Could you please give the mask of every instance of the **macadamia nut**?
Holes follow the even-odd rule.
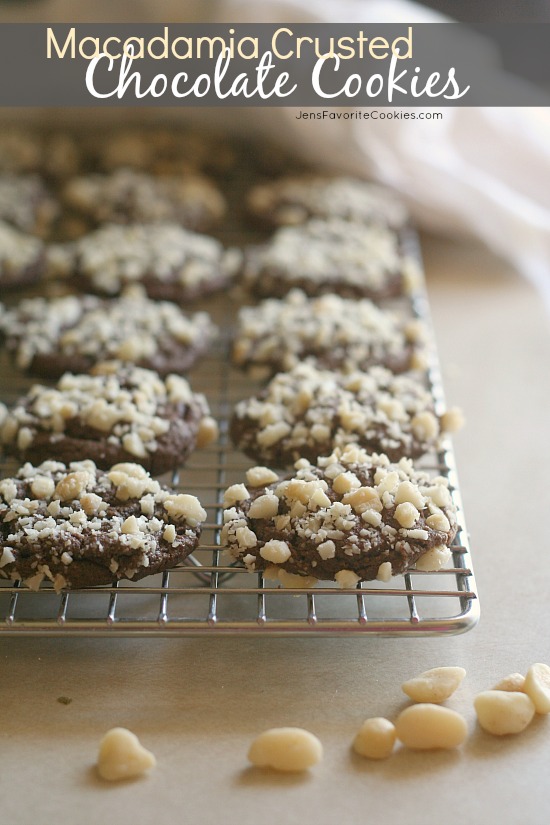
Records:
[[[153,754],[142,746],[135,734],[125,728],[117,727],[108,731],[102,739],[100,744],[97,768],[100,775],[103,779],[110,781],[116,781],[138,776],[142,774],[156,765],[156,760]]]
[[[278,480],[278,475],[268,468],[261,466],[257,466],[249,469],[246,473],[247,482],[252,487],[257,487],[266,486]]]
[[[363,723],[356,736],[353,743],[353,748],[355,752],[362,756],[373,759],[384,759],[389,757],[393,750],[396,738],[396,732],[395,727],[388,719],[381,717],[374,717],[368,719]]]
[[[439,545],[431,548],[418,559],[415,566],[417,570],[424,572],[436,571],[440,569],[450,560],[452,555],[451,550],[444,545]]]
[[[550,667],[542,663],[535,663],[529,669],[526,675],[523,690],[529,696],[533,703],[537,713],[546,715],[550,713]]]
[[[323,749],[320,740],[305,729],[290,727],[269,729],[258,736],[253,742],[248,753],[248,758],[251,763],[259,767],[269,767],[279,771],[290,772],[298,772],[306,770],[321,761],[323,756]]]
[[[439,667],[429,670],[412,679],[405,682],[401,686],[404,693],[415,702],[426,703],[441,703],[452,695],[465,677],[466,671],[460,667]]]
[[[453,749],[464,743],[468,733],[467,725],[464,718],[457,712],[438,705],[421,703],[410,706],[400,713],[395,722],[396,733],[399,740],[407,747],[417,750],[440,749]]]
[[[518,692],[524,692],[525,677],[516,671],[515,673],[510,674],[499,681],[492,689],[496,690]]]
[[[532,720],[535,713],[535,706],[529,696],[521,692],[510,692],[499,690],[490,690],[478,694],[474,701],[474,705],[480,726],[487,732],[497,736],[519,733],[525,729]]]
[[[163,507],[174,520],[185,520],[190,526],[194,527],[206,520],[207,514],[196,497],[188,494],[172,494],[165,499]]]

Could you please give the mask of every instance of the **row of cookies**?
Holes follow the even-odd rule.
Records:
[[[278,145],[267,140],[247,141],[241,136],[235,140],[230,135],[181,123],[163,126],[154,123],[148,124],[141,119],[139,124],[119,126],[107,123],[102,126],[89,122],[62,128],[41,124],[37,129],[28,124],[24,127],[4,124],[0,137],[0,173],[25,174],[38,174],[55,186],[71,177],[93,172],[111,172],[123,166],[156,175],[172,175],[199,173],[214,177],[226,177],[244,167],[248,173],[255,171],[266,177],[276,176],[284,169],[303,168],[304,162],[298,162]]]
[[[217,427],[204,396],[193,391],[186,379],[176,373],[161,375],[128,362],[111,360],[96,364],[86,373],[63,372],[56,384],[35,384],[9,408],[0,403],[0,439],[4,453],[18,458],[24,464],[16,474],[0,481],[0,577],[23,580],[28,587],[37,588],[46,579],[57,589],[102,585],[122,578],[136,580],[176,565],[197,547],[206,512],[195,495],[169,489],[153,478],[184,463],[191,452],[217,438]],[[178,317],[179,309],[175,304],[153,305],[160,313],[148,328],[153,343],[167,341],[166,357],[174,358],[181,325],[189,322]],[[81,346],[92,343],[92,351],[81,353],[90,360],[112,341],[113,330],[90,318],[79,339]],[[131,296],[116,311],[129,313],[146,298]],[[44,352],[45,362],[55,371],[56,357]],[[96,332],[109,334],[98,345]],[[107,307],[111,314],[108,324],[113,326],[113,307]],[[172,324],[174,328],[165,332],[164,323]],[[25,357],[32,357],[32,344]]]
[[[65,180],[56,203],[37,177],[0,175],[0,226],[3,236],[0,276],[4,287],[28,283],[44,277],[68,277],[71,286],[113,296],[129,283],[142,282],[150,296],[183,302],[227,286],[240,272],[245,286],[259,297],[284,295],[294,285],[312,296],[335,291],[342,295],[380,299],[410,291],[418,279],[417,263],[402,247],[400,235],[392,230],[406,222],[405,214],[399,201],[376,186],[348,178],[325,178],[309,175],[257,186],[249,194],[246,204],[248,214],[256,223],[280,225],[272,238],[260,245],[247,247],[243,263],[237,249],[224,250],[219,241],[202,233],[219,222],[227,209],[223,194],[213,182],[195,175],[157,176],[123,166],[108,174],[95,172]],[[44,244],[28,235],[44,235],[55,218],[61,220],[63,243]]]
[[[418,264],[402,251],[400,230],[406,222],[405,213],[393,196],[348,179],[291,178],[257,187],[248,196],[263,221],[278,229],[262,249],[247,257],[246,279],[254,294],[266,299],[257,306],[241,308],[233,354],[234,362],[254,377],[269,380],[256,395],[237,404],[229,428],[234,445],[261,464],[226,491],[222,540],[233,558],[286,586],[310,587],[318,580],[335,580],[342,587],[355,587],[359,581],[375,579],[386,581],[416,564],[419,569],[437,570],[452,556],[449,547],[457,531],[456,513],[447,479],[415,468],[412,459],[439,450],[444,435],[462,425],[460,413],[455,410],[436,416],[433,397],[423,382],[428,338],[425,328],[411,315],[384,307],[384,299],[408,294],[419,287]]]
[[[44,378],[59,378],[57,384],[36,384],[9,409],[0,405],[0,429],[3,451],[25,462],[16,475],[0,482],[0,521],[2,528],[1,576],[20,579],[35,589],[46,578],[56,589],[104,584],[120,578],[138,579],[179,563],[196,547],[206,513],[195,496],[169,490],[152,477],[184,463],[191,450],[217,437],[217,426],[202,395],[193,392],[182,374],[208,349],[217,331],[205,311],[188,317],[176,303],[150,300],[142,287],[130,287],[118,298],[105,300],[92,295],[63,295],[57,298],[29,297],[1,311],[2,334],[17,368]],[[185,231],[180,224],[202,229],[221,216],[225,206],[218,189],[186,168],[186,178],[159,178],[125,169],[105,176],[100,169],[86,169],[76,144],[51,136],[35,141],[24,133],[21,143],[5,134],[0,139],[0,191],[2,286],[19,286],[38,280],[45,271],[65,262],[80,287],[96,287],[81,271],[80,258],[95,271],[133,283],[152,260],[161,273],[185,257],[186,245],[192,245],[190,273],[179,293],[169,297],[187,300],[226,285],[221,246],[216,240]],[[106,219],[111,222],[111,231],[78,249],[46,245],[38,236],[51,234],[51,228],[74,236]],[[163,220],[167,217],[175,223],[154,233],[120,225],[137,219]],[[54,146],[62,145],[72,161],[54,175],[45,163],[51,159]],[[120,260],[108,259],[112,248],[120,249]],[[1,208],[11,200],[12,210]]]
[[[194,392],[180,373],[207,349],[217,330],[205,312],[188,317],[175,303],[151,301],[140,289],[131,289],[119,299],[104,300],[93,296],[67,296],[48,300],[42,297],[28,298],[3,314],[4,332],[16,366],[43,377],[59,377],[57,384],[35,384],[9,408],[0,404],[0,438],[4,452],[25,462],[16,475],[0,481],[1,577],[22,580],[29,588],[37,589],[45,579],[57,590],[106,584],[121,579],[137,580],[169,568],[184,560],[197,547],[206,513],[196,496],[169,489],[152,477],[183,463],[193,449],[217,437],[217,423],[211,418],[205,397]],[[132,361],[145,364],[148,368],[133,365]]]
[[[186,300],[201,279],[209,289],[224,288],[235,269],[235,256],[223,259],[223,250],[216,240],[197,235],[219,224],[228,210],[223,179],[239,165],[238,144],[211,134],[188,129],[130,128],[95,130],[89,127],[73,132],[4,128],[0,137],[0,289],[19,288],[70,272],[71,287],[112,294],[118,293],[116,277],[111,284],[108,273],[95,284],[93,274],[99,267],[114,268],[113,246],[120,248],[121,281],[136,282],[149,265],[151,281],[158,278],[160,291],[175,284],[174,300]],[[68,243],[106,224],[112,231],[90,239],[81,251]],[[124,226],[163,225],[163,230],[124,231]],[[143,257],[143,251],[151,244],[151,250]],[[95,258],[89,248],[98,250]]]

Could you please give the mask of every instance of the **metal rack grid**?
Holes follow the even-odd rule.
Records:
[[[82,589],[56,594],[48,584],[33,593],[19,583],[0,583],[0,635],[40,636],[210,636],[214,635],[307,636],[407,636],[456,634],[472,629],[479,617],[479,607],[452,446],[448,441],[440,452],[415,464],[447,477],[458,512],[459,529],[452,547],[452,567],[429,573],[412,570],[386,584],[365,581],[353,589],[341,589],[332,583],[321,583],[314,588],[286,589],[227,561],[219,542],[223,489],[241,479],[252,462],[232,447],[228,437],[228,421],[233,404],[258,388],[229,365],[230,332],[227,328],[227,297],[210,302],[207,308],[226,329],[216,351],[189,375],[193,388],[208,395],[211,408],[220,425],[220,440],[215,446],[195,452],[184,469],[163,481],[198,495],[208,513],[199,548],[186,562],[173,569],[136,583],[120,581],[108,587]],[[435,398],[436,412],[444,409],[443,389],[436,352],[432,349],[428,381]],[[408,303],[408,312],[431,325],[425,288]],[[14,377],[9,394],[11,400],[27,387],[28,380]],[[412,235],[408,245],[418,253],[416,241]],[[4,466],[4,475],[16,468],[13,464]]]

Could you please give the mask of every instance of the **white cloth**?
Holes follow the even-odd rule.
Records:
[[[314,121],[296,120],[294,109],[263,109],[248,113],[248,118],[255,118],[267,134],[274,133],[288,146],[304,157],[342,171],[371,177],[396,189],[405,199],[415,220],[426,229],[454,234],[467,233],[478,237],[513,264],[539,288],[550,312],[550,109],[506,108],[446,108],[441,109],[443,120]],[[307,0],[226,0],[221,5],[221,19],[234,22],[295,22],[406,23],[439,22],[446,19],[441,15],[407,0],[322,0],[312,3]]]

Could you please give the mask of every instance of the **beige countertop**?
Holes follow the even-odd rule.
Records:
[[[480,823],[508,825],[546,825],[550,820],[550,718],[538,717],[520,737],[492,738],[475,727],[472,697],[511,671],[525,671],[533,661],[550,661],[550,544],[545,526],[550,509],[548,412],[550,408],[550,335],[540,300],[526,283],[488,253],[469,243],[430,238],[424,241],[429,287],[448,401],[464,407],[468,428],[456,437],[457,458],[481,604],[481,623],[466,635],[442,638],[264,639],[1,639],[0,736],[2,751],[0,822],[12,825],[74,825],[168,823],[259,825],[373,823],[418,825]],[[466,681],[447,704],[467,715],[472,734],[461,751],[423,754],[400,750],[386,762],[376,764],[352,755],[349,744],[364,717],[395,714],[406,704],[399,684],[422,670],[439,665],[460,665],[467,669]],[[266,727],[300,725],[319,735],[325,747],[325,761],[305,776],[275,775],[247,767],[246,752],[251,739]],[[101,783],[93,768],[100,736],[113,725],[130,727],[157,756],[158,766],[150,776],[125,784]],[[58,703],[59,695],[73,699],[69,706]]]

